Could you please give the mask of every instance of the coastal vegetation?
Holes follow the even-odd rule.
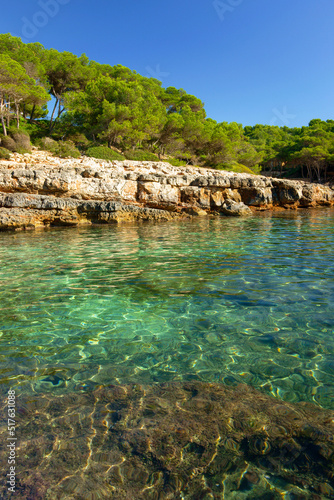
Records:
[[[92,61],[84,54],[79,57],[69,52],[59,52],[54,49],[47,49],[38,43],[23,43],[21,39],[3,33],[0,37],[0,119],[1,123],[0,154],[4,158],[10,151],[29,152],[32,144],[62,157],[86,155],[107,160],[129,159],[143,161],[165,160],[175,165],[193,165],[239,172],[267,173],[278,176],[305,178],[317,181],[327,180],[334,169],[334,120],[313,119],[306,127],[294,128],[265,125],[246,126],[236,123],[218,122],[206,116],[203,101],[183,90],[172,87],[164,88],[158,79],[145,77],[121,65],[112,66]]]

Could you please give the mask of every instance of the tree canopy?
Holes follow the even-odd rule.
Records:
[[[5,54],[0,54],[0,116],[4,135],[7,134],[5,119],[10,120],[11,116],[15,114],[15,118],[17,123],[17,128],[19,128],[20,107],[22,103],[31,104],[40,106],[46,103],[49,99],[48,94],[44,88],[36,82],[34,78],[30,77],[24,67],[9,56]]]
[[[172,87],[163,88],[161,82],[154,78],[145,77],[121,65],[112,66],[89,60],[85,54],[79,55],[45,48],[39,43],[23,43],[21,39],[3,33],[0,37],[0,117],[4,136],[13,120],[17,128],[28,122],[35,125],[40,136],[50,136],[55,139],[78,138],[79,145],[104,146],[123,152],[138,150],[156,154],[160,158],[173,158],[177,161],[194,165],[243,171],[266,172],[278,175],[296,175],[318,180],[324,179],[334,163],[334,121],[313,119],[307,127],[293,128],[266,125],[244,126],[237,123],[217,122],[206,116],[203,101],[183,90]],[[45,103],[52,99],[50,117],[46,119],[48,111]]]
[[[245,127],[244,131],[250,142],[262,155],[261,165],[264,172],[268,172],[272,174],[289,176],[302,177],[317,181],[326,180],[328,173],[333,171],[334,167],[334,120],[323,121],[319,119],[312,119],[307,127],[293,128],[262,125],[257,125],[253,127]]]

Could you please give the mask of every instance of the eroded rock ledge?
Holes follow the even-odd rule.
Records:
[[[104,162],[85,157],[79,160],[54,158],[45,152],[35,151],[30,155],[13,155],[11,161],[0,161],[0,229],[25,229],[58,225],[72,225],[96,223],[105,223],[134,220],[166,220],[177,217],[215,213],[237,215],[246,214],[248,206],[252,211],[278,208],[291,208],[325,206],[334,206],[334,192],[331,187],[299,181],[285,180],[247,174],[242,174],[191,167],[174,167],[164,162],[147,162],[125,161]]]

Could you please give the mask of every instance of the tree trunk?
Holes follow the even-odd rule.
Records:
[[[6,106],[5,101],[3,97],[1,97],[0,100],[0,108],[1,122],[3,130],[3,134],[6,136],[7,136],[7,132],[6,128],[5,119]]]
[[[10,110],[11,106],[10,101],[9,99],[5,104],[5,105],[7,109],[7,115],[6,120],[7,124],[7,128],[9,128],[10,124]]]
[[[29,121],[29,123],[32,123],[33,119],[36,106],[34,104],[32,110],[31,115]]]
[[[312,180],[312,175],[311,168],[309,164],[309,163],[306,164],[307,168],[307,174],[309,182],[313,181]]]
[[[6,119],[7,128],[9,127],[10,123],[10,101],[6,102],[5,100],[5,107],[7,112]]]
[[[59,100],[60,99],[56,98],[56,102],[53,109],[50,121],[49,133],[51,133],[51,132],[53,128],[52,123],[53,125],[53,120],[54,116]]]
[[[17,125],[17,129],[19,129],[19,104],[17,103],[15,103],[16,111],[16,117]]]
[[[3,132],[4,136],[7,136],[7,132],[5,122],[4,117],[5,116],[1,115],[1,121],[3,129]]]
[[[58,120],[61,115],[65,110],[65,108],[64,106],[61,110],[60,107],[60,101],[59,104],[58,114],[52,125],[51,130],[53,130]]]

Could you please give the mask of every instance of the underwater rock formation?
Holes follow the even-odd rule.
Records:
[[[278,499],[284,498],[321,500],[334,498],[334,412],[306,403],[292,404],[275,399],[245,385],[234,387],[194,381],[143,386],[134,384],[93,388],[86,392],[79,386],[76,393],[29,395],[17,392],[17,472],[15,493],[9,493],[6,487],[7,461],[7,422],[2,418],[0,429],[1,498],[21,500],[63,499],[80,500],[108,499],[123,500],[141,500]]]
[[[11,160],[0,160],[0,229],[25,229],[55,225],[72,225],[96,223],[105,223],[134,220],[167,219],[183,216],[210,214],[232,214],[223,209],[227,204],[242,203],[254,210],[326,206],[334,206],[334,191],[328,186],[298,181],[287,180],[194,167],[174,167],[165,162],[118,161],[108,162],[85,157],[81,159],[62,159],[53,157],[43,151],[35,151],[31,154],[13,154]]]

